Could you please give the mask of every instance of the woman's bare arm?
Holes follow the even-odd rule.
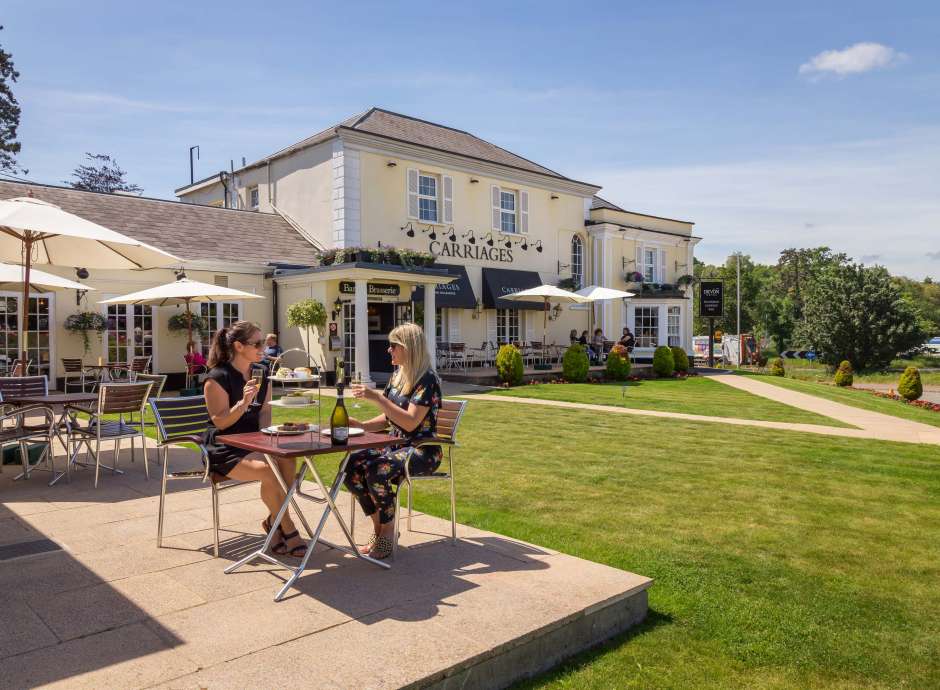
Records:
[[[204,385],[204,392],[207,408],[213,425],[220,430],[228,428],[240,419],[258,391],[250,384],[246,385],[241,399],[233,406],[229,406],[227,393],[217,382],[207,378]]]

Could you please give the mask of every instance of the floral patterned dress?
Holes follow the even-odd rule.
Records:
[[[409,467],[410,475],[430,474],[437,470],[442,460],[441,446],[428,446],[412,449],[412,445],[421,440],[434,437],[442,396],[440,383],[435,373],[429,369],[419,380],[408,395],[388,383],[382,395],[406,411],[410,403],[429,409],[424,418],[415,430],[409,432],[389,421],[392,435],[400,437],[404,443],[381,451],[372,449],[355,452],[350,457],[344,484],[357,499],[366,515],[371,515],[380,510],[380,523],[388,523],[394,518],[395,506],[395,488],[401,481],[404,475],[404,463],[410,452],[412,453]]]

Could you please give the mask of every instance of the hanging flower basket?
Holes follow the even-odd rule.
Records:
[[[83,340],[84,353],[88,353],[90,349],[90,340],[89,333],[93,332],[100,338],[102,333],[107,329],[107,322],[103,315],[97,312],[80,312],[68,316],[65,321],[64,327],[66,331],[81,335]]]
[[[624,273],[624,281],[627,283],[643,283],[643,274],[636,271]]]
[[[188,333],[189,330],[187,312],[183,312],[172,315],[168,321],[168,331],[175,333]],[[206,319],[200,315],[196,314],[192,314],[192,331],[197,332],[204,335],[208,333],[209,325]]]
[[[680,287],[685,287],[693,284],[695,277],[689,274],[684,275],[680,276],[676,279],[676,285]]]

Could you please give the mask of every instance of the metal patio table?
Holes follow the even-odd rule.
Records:
[[[316,430],[298,435],[277,435],[254,432],[218,436],[216,442],[262,454],[276,476],[283,484],[274,457],[300,458],[302,462],[289,489],[285,487],[287,495],[262,545],[256,550],[224,570],[227,575],[255,559],[262,559],[291,571],[292,575],[274,597],[274,601],[280,601],[304,571],[317,542],[387,569],[391,567],[388,563],[370,557],[359,552],[350,529],[334,502],[346,475],[346,467],[352,452],[367,449],[377,449],[401,443],[402,439],[388,434],[366,432],[359,436],[349,436],[348,446],[332,446],[329,439]],[[273,557],[267,551],[289,505],[296,496],[324,506],[316,528],[307,543],[307,550],[299,565],[295,568]],[[324,483],[313,461],[317,455],[344,452],[335,477],[329,488]],[[331,543],[320,537],[327,519],[332,512],[350,546]],[[323,496],[310,495],[300,490],[306,471],[312,475]]]
[[[69,446],[72,428],[72,420],[68,414],[67,406],[98,401],[98,393],[54,393],[45,395],[30,395],[8,396],[3,401],[17,406],[42,405],[49,407],[56,411],[61,410],[61,414],[55,425],[54,432],[66,451],[66,471],[58,474],[49,482],[49,486],[54,485],[64,474],[70,482],[69,468],[72,464],[81,464],[74,459],[78,452],[77,445],[74,451]],[[60,432],[64,427],[66,434],[64,441]],[[50,448],[50,453],[55,451]]]

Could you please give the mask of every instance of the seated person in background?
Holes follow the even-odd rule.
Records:
[[[577,341],[580,344],[585,347],[588,347],[588,333],[585,329],[581,334]]]
[[[630,352],[632,352],[635,346],[635,337],[632,333],[628,327],[624,327],[622,336],[618,342]]]
[[[575,344],[573,343],[579,342],[578,335],[576,329],[571,329],[570,333],[569,334],[569,338],[570,344]]]
[[[194,342],[190,341],[187,345],[187,354],[183,356],[188,366],[189,373],[192,375],[203,373],[207,371],[206,360]]]
[[[269,365],[274,360],[275,360],[283,354],[283,349],[278,344],[278,339],[276,334],[272,333],[268,333],[265,338],[265,346],[263,352],[263,358],[262,363]]]
[[[601,328],[596,328],[592,339],[591,346],[595,357],[599,362],[604,352],[604,344],[606,339]]]

